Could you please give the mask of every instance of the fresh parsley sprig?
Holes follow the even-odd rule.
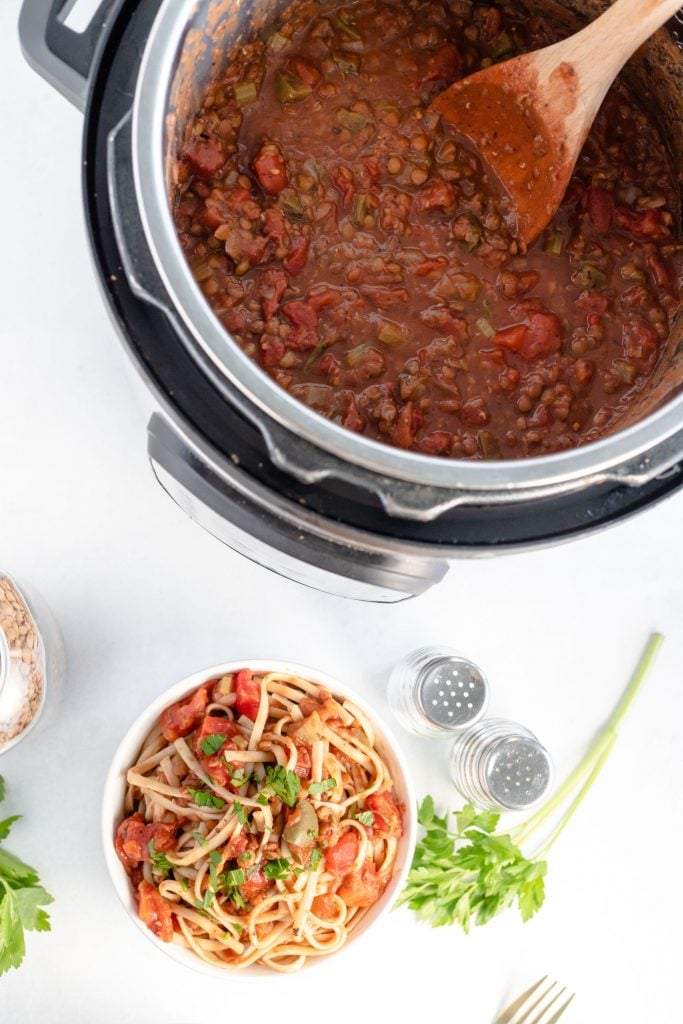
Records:
[[[663,640],[661,635],[653,634],[627,688],[612,715],[578,765],[552,797],[538,808],[529,818],[506,834],[498,833],[499,814],[477,810],[469,803],[455,815],[455,828],[449,828],[449,818],[436,815],[433,798],[426,796],[418,810],[418,820],[425,834],[417,844],[406,886],[396,905],[406,905],[434,927],[457,923],[467,932],[471,924],[484,924],[504,909],[516,903],[523,920],[528,920],[543,904],[545,895],[546,855],[591,788],[609,755],[617,738],[617,728],[646,677]],[[552,822],[534,856],[527,858],[519,847],[545,826]]]
[[[19,968],[25,954],[25,930],[49,931],[51,927],[48,914],[41,908],[53,902],[53,898],[39,883],[39,877],[35,870],[7,851],[0,849],[0,976],[11,968]],[[19,816],[11,816],[0,822],[0,840],[6,839]],[[0,801],[4,800],[5,792],[4,781],[0,775]]]
[[[225,806],[225,800],[217,795],[208,790],[202,790],[190,787],[187,787],[187,791],[191,796],[195,804],[199,807],[207,807],[221,809]]]
[[[297,774],[281,765],[268,765],[265,771],[265,784],[262,788],[257,798],[258,802],[264,804],[274,796],[290,807],[294,806],[301,788],[301,779]]]
[[[148,842],[148,848],[153,867],[153,871],[162,875],[163,878],[167,878],[173,868],[173,864],[168,859],[166,855],[163,851],[156,851],[153,839]]]

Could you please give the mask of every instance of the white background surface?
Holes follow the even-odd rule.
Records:
[[[0,1020],[13,1024],[141,1024],[299,1018],[304,1021],[437,1019],[470,1024],[488,1024],[505,1000],[547,972],[579,993],[566,1021],[664,1024],[680,1005],[681,811],[683,494],[600,536],[544,552],[455,565],[446,581],[421,599],[396,607],[367,607],[308,592],[239,558],[186,519],[155,483],[145,457],[145,425],[151,405],[110,324],[92,272],[82,219],[80,189],[81,116],[24,65],[16,38],[17,0],[0,3],[0,224],[0,566],[40,589],[61,622],[71,667],[55,722],[0,759],[9,794],[2,811],[26,816],[14,829],[10,849],[37,866],[54,897],[52,934],[30,936],[23,968],[0,979]],[[512,715],[536,731],[553,752],[560,772],[573,764],[623,686],[649,632],[655,626],[668,635],[662,657],[592,795],[551,854],[547,904],[536,919],[523,927],[513,912],[471,935],[420,927],[407,911],[397,912],[348,953],[295,978],[209,980],[177,967],[132,927],[115,898],[105,871],[99,837],[100,791],[113,750],[131,721],[157,693],[193,670],[225,659],[272,656],[305,662],[345,679],[385,712],[384,686],[389,666],[416,646],[447,641],[482,664],[493,684],[493,712]],[[418,792],[456,801],[446,779],[443,747],[405,738]]]

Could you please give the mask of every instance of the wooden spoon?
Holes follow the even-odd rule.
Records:
[[[493,66],[457,82],[437,98],[430,106],[474,144],[511,198],[517,221],[517,237],[528,245],[544,230],[560,205],[575,164],[605,94],[624,63],[647,38],[679,9],[683,0],[617,0],[604,14],[575,35],[545,48]]]

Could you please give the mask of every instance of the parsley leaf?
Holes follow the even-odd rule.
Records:
[[[219,809],[223,808],[225,804],[225,800],[210,791],[197,789],[188,787],[188,791],[196,805],[200,807],[211,807]]]
[[[316,783],[311,783],[308,788],[311,795],[315,795],[323,793],[328,790],[337,787],[337,780],[333,778],[328,778]]]
[[[153,866],[153,870],[161,874],[163,878],[167,878],[173,867],[172,863],[169,861],[164,852],[160,851],[156,851],[153,838],[148,844],[148,848]]]
[[[266,878],[273,880],[284,879],[289,877],[292,873],[291,862],[286,858],[277,858],[266,863],[263,869],[263,873]]]
[[[246,882],[246,873],[244,869],[238,868],[223,873],[221,877],[223,885],[226,889],[236,888]]]
[[[20,820],[21,815],[16,815],[7,818],[0,822],[0,841],[4,840],[8,836],[12,826],[16,821]]]
[[[0,975],[12,968],[19,968],[25,954],[25,930],[50,931],[49,915],[41,908],[53,902],[53,898],[39,883],[38,875],[35,869],[4,849],[0,849]],[[7,837],[13,824],[20,816],[11,816],[0,822],[0,842]],[[4,799],[5,793],[4,780],[0,776],[0,801]]]
[[[273,766],[269,764],[266,768],[265,777],[266,783],[257,799],[260,804],[272,796],[276,796],[289,807],[293,807],[301,788],[301,779],[296,773],[280,765]]]
[[[198,831],[193,831],[191,834],[192,836],[198,844],[198,845],[203,846],[207,845],[208,840],[203,837]]]
[[[232,808],[233,812],[242,826],[246,825],[248,821],[248,812],[242,803],[236,800],[233,803]]]
[[[315,847],[311,852],[308,864],[303,867],[294,868],[294,872],[296,875],[300,875],[306,871],[316,871],[319,865],[322,857],[322,851],[319,847]]]
[[[231,782],[238,787],[254,780],[255,778],[253,773],[246,774],[243,765],[238,768],[224,758],[223,760],[227,768]]]
[[[372,811],[364,811],[356,814],[355,819],[361,824],[368,827],[372,827],[374,824],[374,815]]]
[[[227,739],[227,734],[215,733],[217,734],[211,734],[204,739],[200,744],[203,754],[207,756],[215,755]]]

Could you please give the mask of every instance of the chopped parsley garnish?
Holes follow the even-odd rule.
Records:
[[[236,800],[232,803],[232,809],[239,823],[244,827],[248,821],[248,812],[242,803]]]
[[[202,900],[195,899],[194,904],[195,908],[200,911],[206,911],[215,897],[215,892],[209,888],[206,891]]]
[[[270,797],[275,796],[288,806],[293,808],[301,788],[301,780],[297,774],[281,765],[266,767],[265,777],[266,783],[257,799],[260,804],[266,802]]]
[[[203,837],[198,831],[194,831],[190,834],[200,846],[204,846],[208,844],[208,840]]]
[[[219,889],[221,883],[220,882],[217,871],[217,867],[222,858],[220,851],[216,850],[209,853],[210,863],[210,886],[214,893]]]
[[[246,873],[244,869],[238,868],[223,873],[222,878],[223,884],[226,889],[234,888],[245,883],[246,881]]]
[[[328,778],[319,782],[314,782],[310,784],[308,788],[311,795],[317,795],[322,793],[337,786],[337,781],[333,778]]]
[[[210,807],[222,809],[226,803],[224,799],[209,791],[196,789],[188,787],[188,791],[197,806],[202,807]]]
[[[361,824],[368,827],[372,827],[374,824],[374,815],[372,811],[364,811],[355,815],[355,819]]]
[[[231,782],[238,787],[240,787],[249,782],[253,781],[255,777],[252,773],[246,774],[244,767],[235,768],[233,764],[228,761],[224,758],[224,762],[227,768]]]
[[[153,870],[161,874],[163,878],[167,878],[169,874],[172,870],[173,866],[166,856],[164,852],[160,851],[156,851],[153,838],[148,844],[148,848],[153,865]]]
[[[294,874],[299,875],[306,871],[315,871],[318,867],[320,863],[322,855],[322,851],[319,847],[315,847],[312,851],[308,864],[304,867],[299,867],[294,869]]]
[[[286,858],[279,858],[267,862],[264,866],[263,871],[264,876],[271,880],[279,880],[287,878],[291,875],[292,869],[290,861]]]
[[[238,855],[237,860],[242,861],[247,861],[251,860],[253,855],[251,851],[248,850]]]
[[[216,754],[220,749],[227,738],[227,734],[217,733],[208,736],[200,743],[201,749],[204,755],[209,756]]]
[[[185,892],[189,891],[189,885],[188,880],[181,876],[177,879],[183,891]]]

